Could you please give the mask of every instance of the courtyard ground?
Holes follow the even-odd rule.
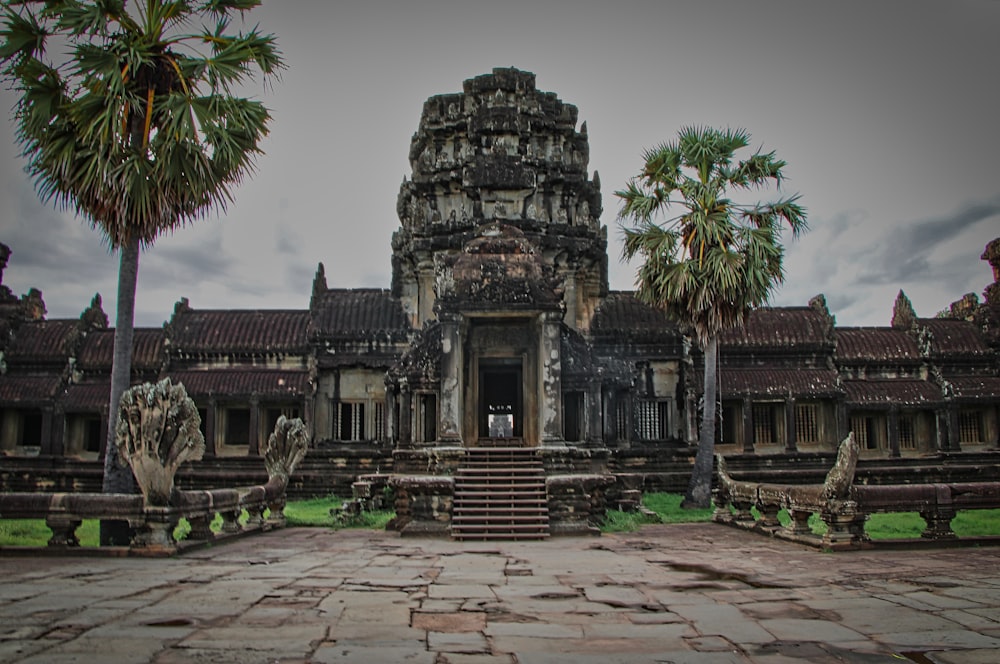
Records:
[[[711,523],[643,527],[639,532],[530,542],[463,543],[442,539],[404,539],[391,532],[290,528],[250,537],[168,559],[72,557],[0,557],[0,662],[67,663],[155,662],[161,664],[212,662],[267,663],[403,662],[432,664],[643,663],[920,662],[992,664],[1000,660],[1000,546],[826,553]]]

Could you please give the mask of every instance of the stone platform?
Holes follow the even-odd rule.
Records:
[[[445,539],[401,538],[394,533],[291,528],[251,537],[170,559],[39,557],[0,557],[0,662],[198,663],[209,662],[269,663],[402,662],[434,664],[625,663],[937,662],[974,664],[1000,661],[1000,547],[822,553],[794,543],[754,536],[717,524],[649,526],[636,533],[583,537],[559,537],[537,542],[460,543]]]

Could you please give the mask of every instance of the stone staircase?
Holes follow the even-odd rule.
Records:
[[[535,540],[550,537],[544,466],[531,447],[481,447],[467,449],[464,463],[456,471],[451,536],[458,540]]]

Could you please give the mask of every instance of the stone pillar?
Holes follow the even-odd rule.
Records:
[[[248,444],[248,456],[260,456],[260,444],[261,432],[260,403],[257,395],[250,398],[250,405],[249,428],[250,434]]]
[[[835,441],[842,441],[847,437],[850,431],[850,426],[846,404],[842,401],[838,401],[835,406],[836,430],[836,436]]]
[[[540,317],[539,379],[538,404],[540,438],[543,445],[563,443],[564,439],[562,432],[561,365],[560,353],[561,347],[560,324],[562,316],[560,312],[545,312]]]
[[[901,455],[900,451],[899,432],[899,408],[895,406],[890,408],[887,417],[887,429],[889,452],[889,458],[899,458]]]
[[[439,431],[440,440],[460,445],[462,441],[461,429],[463,418],[462,402],[464,391],[462,380],[462,368],[464,360],[461,339],[461,316],[457,314],[442,314],[440,318],[442,339],[440,416]],[[408,408],[401,413],[400,424],[411,416]]]
[[[42,409],[41,429],[40,454],[47,455],[54,454],[53,449],[53,434],[54,426],[53,427],[54,414],[53,409],[50,405]]]
[[[211,398],[206,409],[206,416],[204,424],[205,438],[205,456],[210,457],[216,456],[216,435],[217,403],[215,398]]]
[[[609,447],[616,443],[618,439],[617,422],[617,403],[615,390],[610,389],[602,390],[603,430],[602,434],[605,446]]]
[[[64,456],[66,452],[65,447],[66,417],[65,413],[61,406],[57,405],[52,409],[51,422],[51,431],[48,439],[43,438],[41,453],[56,456]],[[46,449],[46,440],[48,440],[48,449]]]
[[[413,419],[412,394],[407,383],[401,380],[398,400],[399,446],[406,448],[412,447],[413,443],[412,429]]]
[[[946,413],[947,421],[947,451],[952,452],[957,452],[961,451],[960,438],[959,411],[958,405],[954,403],[948,403]]]
[[[586,426],[585,439],[590,447],[600,447],[603,441],[602,430],[602,409],[601,386],[599,380],[595,379],[591,381],[588,392],[586,396],[587,401],[585,405],[587,411],[585,419]]]
[[[564,281],[564,293],[563,300],[566,305],[565,319],[572,328],[579,329],[577,318],[577,309],[578,297],[576,279],[572,266],[568,266]]]
[[[754,444],[754,429],[752,400],[748,397],[744,397],[742,403],[743,451],[746,455],[755,453]]]
[[[785,421],[786,445],[785,449],[786,453],[795,453],[797,449],[796,407],[796,402],[794,398],[788,398],[785,403],[784,415]]]

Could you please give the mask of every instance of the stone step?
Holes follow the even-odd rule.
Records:
[[[543,539],[549,537],[549,526],[544,467],[532,448],[496,446],[467,449],[464,463],[456,471],[451,533],[453,538],[463,540]]]

